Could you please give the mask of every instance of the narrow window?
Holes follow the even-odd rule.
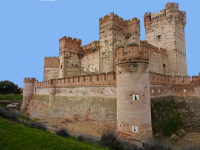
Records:
[[[61,64],[61,68],[62,70],[62,66]]]
[[[162,37],[159,35],[158,38],[159,39]]]

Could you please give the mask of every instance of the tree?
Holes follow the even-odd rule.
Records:
[[[17,84],[14,84],[14,83],[7,80],[3,81],[0,81],[0,94],[16,94],[14,95],[18,94],[21,94],[21,92]]]

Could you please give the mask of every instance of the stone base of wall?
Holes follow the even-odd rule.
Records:
[[[35,94],[37,95],[33,95],[27,110],[31,117],[43,119],[41,118],[62,118],[60,117],[69,118],[77,118],[80,120],[91,120],[99,124],[107,126],[112,128],[116,128],[117,122],[117,101],[115,97],[102,97],[80,96],[75,96],[77,97],[69,96],[58,96],[60,95],[55,96],[53,101],[51,105],[49,105],[49,96],[47,95],[39,95]]]
[[[189,96],[185,97],[181,96],[175,96],[177,97],[173,97],[174,101],[175,101],[178,112],[180,115],[182,121],[184,125],[185,130],[188,131],[200,131],[200,97],[194,96]]]
[[[182,128],[187,131],[200,131],[200,97],[192,96],[160,96],[158,97],[151,97],[151,106],[152,122],[152,126],[154,134],[154,135],[159,134],[164,132],[169,134],[170,130],[171,131],[177,132],[174,130],[180,130],[178,129]]]

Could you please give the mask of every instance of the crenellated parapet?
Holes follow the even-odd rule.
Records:
[[[151,25],[151,12],[148,13],[147,11],[144,16],[144,26],[145,28],[149,28]]]
[[[140,45],[143,46],[145,46],[149,48],[149,52],[150,51],[158,53],[161,53],[167,55],[167,53],[166,49],[162,48],[159,48],[151,44],[146,41],[140,41]]]
[[[126,52],[124,46],[122,46],[122,45],[117,48],[115,52],[115,62],[117,63],[134,62],[144,62],[148,63],[149,61],[149,51],[147,46],[141,46],[140,50],[139,47],[140,46],[136,43],[131,43],[127,45],[126,50]]]
[[[176,20],[180,20],[182,23],[184,27],[186,23],[186,13],[185,11],[181,11],[180,12],[178,3],[172,3],[168,2],[165,7],[165,9],[158,11],[152,14],[150,13],[152,12],[146,12],[144,16],[144,27],[146,28],[150,28],[151,26],[151,22],[155,22],[159,20],[165,19],[166,18],[169,22],[173,17]]]
[[[165,9],[161,10],[156,12],[157,13],[151,14],[151,21],[158,20],[156,19],[161,19],[166,16],[166,10]]]
[[[34,83],[36,79],[37,78],[24,78],[24,83]]]
[[[67,37],[65,36],[60,39],[59,40],[59,50],[61,50],[65,48],[80,48],[81,44],[81,39],[76,40],[78,39],[76,38],[71,39],[73,38],[71,37]]]
[[[150,84],[159,85],[199,85],[200,87],[200,75],[198,76],[191,76],[193,77],[187,76],[174,75],[176,76],[168,75],[166,75],[153,72],[150,71],[149,74],[150,74],[149,78],[150,76]]]
[[[44,57],[44,68],[47,67],[58,67],[59,65],[59,57],[54,56],[52,57]]]
[[[49,81],[38,82],[37,87],[38,88],[47,88],[64,87],[75,87],[89,86],[110,85],[114,86],[116,85],[116,81],[115,72],[111,72],[107,73],[101,73],[97,74],[93,73],[94,74],[89,74],[77,76],[73,76],[66,78],[62,78],[47,80]]]
[[[109,17],[109,15],[105,15],[104,18],[99,18],[99,26],[100,28],[111,23],[114,23],[112,24],[125,28],[123,27],[130,26],[135,26],[140,27],[140,20],[135,17],[131,19],[133,20],[128,19],[130,20],[125,20],[112,12],[112,14],[111,12]]]
[[[82,46],[82,51],[93,49],[95,47],[99,47],[100,45],[99,39],[98,41],[93,41],[93,42],[86,45]]]

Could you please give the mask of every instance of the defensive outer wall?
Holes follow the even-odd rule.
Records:
[[[200,131],[200,75],[191,77],[187,76],[187,71],[184,28],[186,23],[186,12],[179,11],[178,4],[172,3],[167,3],[166,8],[161,11],[154,14],[148,13],[144,14],[144,24],[146,32],[146,41],[140,41],[140,20],[135,17],[130,20],[124,20],[116,14],[112,13],[99,19],[99,29],[100,39],[89,44],[81,46],[81,40],[65,36],[59,40],[59,57],[44,57],[44,71],[43,82],[39,82],[34,78],[24,78],[23,102],[21,107],[21,111],[29,113],[31,117],[44,118],[55,118],[59,117],[72,118],[77,118],[84,120],[90,120],[98,124],[112,128],[117,130],[120,135],[127,138],[139,140],[152,135],[152,114],[154,107],[152,107],[153,101],[162,101],[173,98],[175,102],[182,121],[187,131]]]
[[[72,118],[77,117],[84,120],[91,120],[99,124],[107,126],[114,129],[118,129],[118,132],[123,136],[129,138],[140,139],[152,135],[151,122],[150,98],[167,96],[171,95],[178,97],[183,97],[178,99],[178,102],[182,101],[189,111],[199,112],[199,108],[197,104],[200,99],[200,75],[191,77],[187,76],[172,76],[164,75],[152,72],[149,71],[149,58],[148,47],[142,45],[139,52],[139,46],[136,44],[130,44],[127,49],[128,52],[124,51],[124,46],[119,46],[116,52],[116,72],[112,72],[96,74],[91,74],[50,80],[42,82],[38,82],[35,78],[25,78],[24,82],[23,103],[20,111],[27,111],[32,117],[43,118],[51,117],[52,118],[61,117]],[[200,130],[197,128],[200,117],[199,113],[196,113],[195,117],[191,120],[191,116],[187,116],[187,120],[184,115],[182,118],[187,125],[188,118],[192,121],[195,128],[189,125],[187,130]],[[182,113],[183,109],[180,109],[180,113]]]

